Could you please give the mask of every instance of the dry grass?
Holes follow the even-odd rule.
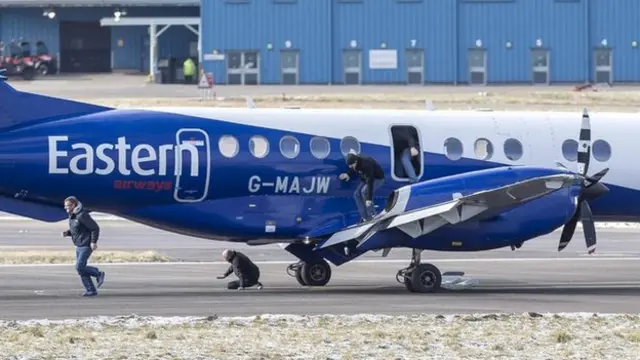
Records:
[[[9,322],[0,325],[0,353],[18,356],[32,355],[36,358],[93,359],[146,359],[151,358],[174,359],[389,359],[523,359],[598,358],[635,359],[640,351],[638,336],[640,318],[636,315],[622,315],[607,317],[592,316],[524,315],[445,316],[425,315],[394,317],[375,315],[343,316],[269,316],[249,318],[153,319],[128,318],[92,320],[63,324],[35,324],[25,325]]]
[[[0,264],[71,264],[75,262],[75,252],[73,249],[69,251],[28,251],[24,250],[8,251],[0,251]],[[154,251],[136,252],[114,251],[108,251],[96,250],[91,257],[91,263],[115,263],[138,262],[169,262],[175,260],[163,254]]]
[[[586,106],[593,110],[630,111],[640,111],[640,91],[620,91],[576,92],[569,90],[552,91],[548,90],[533,91],[529,90],[497,91],[441,91],[426,91],[416,87],[414,91],[407,90],[400,92],[379,93],[353,92],[297,95],[293,94],[267,95],[257,95],[252,97],[257,107],[293,107],[297,106],[309,108],[381,108],[404,109],[425,109],[425,100],[433,102],[436,109],[466,109],[471,108],[518,109],[526,108],[536,110],[580,110]],[[166,106],[191,106],[246,107],[245,97],[235,96],[219,97],[215,100],[201,101],[196,97],[190,99],[178,98],[161,98],[87,99],[88,101],[108,106],[124,108],[135,107]]]

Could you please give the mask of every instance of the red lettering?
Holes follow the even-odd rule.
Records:
[[[173,181],[145,181],[123,180],[114,180],[113,184],[113,188],[120,190],[127,189],[142,190],[146,190],[158,192],[163,190],[168,191],[173,189]]]
[[[134,186],[136,190],[141,189],[142,189],[146,188],[147,182],[134,181]]]

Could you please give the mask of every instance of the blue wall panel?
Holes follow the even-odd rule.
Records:
[[[632,41],[640,42],[640,28],[638,24],[638,18],[640,14],[640,1],[634,0],[617,0],[613,3],[605,0],[590,0],[589,18],[590,22],[590,41],[589,46],[591,50],[602,46],[602,40],[606,40],[606,46],[613,49],[613,82],[640,82],[640,46],[632,47]],[[589,59],[593,62],[593,56]]]
[[[528,83],[532,82],[532,63],[531,49],[536,47],[536,41],[541,39],[542,47],[550,50],[550,75],[555,82],[578,81],[584,78],[587,70],[584,57],[586,36],[584,25],[584,10],[581,2],[558,2],[554,0],[537,0],[533,1],[478,2],[461,2],[459,9],[459,24],[460,34],[459,43],[460,59],[458,73],[461,82],[468,81],[468,70],[467,54],[469,49],[476,47],[476,41],[480,39],[487,52],[487,82],[501,83],[512,82]],[[513,47],[506,47],[509,41]]]
[[[303,0],[291,3],[286,2],[280,3],[269,0],[256,0],[235,3],[224,0],[203,0],[201,8],[203,33],[202,41],[204,53],[211,53],[215,50],[221,53],[231,50],[252,50],[260,52],[261,82],[267,84],[280,83],[281,76],[280,65],[280,50],[287,49],[284,42],[291,41],[291,49],[297,49],[300,54],[299,70],[301,79],[307,83],[329,83],[331,67],[330,47],[331,35],[329,24],[329,3],[324,0]],[[226,58],[225,61],[205,61],[205,70],[213,73],[215,83],[226,83]],[[266,47],[270,42],[273,46],[271,50]]]
[[[342,56],[343,50],[350,49],[350,40],[355,40],[358,48],[362,50],[362,83],[405,83],[407,77],[406,73],[405,52],[412,46],[412,40],[416,40],[416,48],[424,49],[426,80],[430,82],[448,82],[453,76],[454,68],[448,60],[452,55],[451,44],[455,42],[453,17],[455,13],[451,1],[431,1],[399,2],[395,0],[376,0],[369,2],[335,2],[334,7],[334,19],[335,53],[333,59],[335,65],[332,79],[337,83],[343,82],[343,71]],[[398,66],[396,70],[369,69],[369,49],[381,49],[382,43],[386,43],[386,49],[398,49]]]
[[[33,46],[37,40],[44,40],[52,55],[59,53],[60,44],[59,37],[59,21],[99,21],[100,18],[113,16],[113,8],[64,8],[56,9],[56,16],[53,20],[42,16],[42,9],[5,8],[0,11],[0,37],[6,44],[13,39],[20,41],[20,37],[32,42]],[[143,26],[125,26],[112,28],[113,69],[141,69],[146,72],[149,67],[148,28]],[[183,26],[172,26],[159,37],[158,47],[159,51],[159,57],[167,56],[184,57],[189,55],[189,43],[197,40],[197,36]],[[134,8],[127,8],[127,17],[163,17],[178,16],[199,17],[199,8],[195,7],[170,8],[158,7]],[[122,40],[122,47],[119,46],[118,40]]]

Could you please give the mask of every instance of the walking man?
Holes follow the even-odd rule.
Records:
[[[86,290],[84,296],[97,296],[97,291],[90,277],[96,277],[98,289],[103,284],[105,276],[104,272],[95,267],[87,266],[87,262],[93,251],[97,249],[97,243],[99,236],[100,228],[76,197],[71,196],[64,200],[64,207],[69,215],[69,229],[63,232],[63,237],[71,237],[73,243],[76,247],[76,269]]]
[[[233,271],[238,278],[238,280],[230,281],[227,286],[228,289],[233,290],[243,290],[246,288],[256,285],[258,289],[262,289],[263,286],[259,280],[260,274],[259,268],[244,254],[238,251],[227,249],[222,252],[223,259],[231,264],[227,271],[221,276],[216,277],[219,279],[223,279],[230,275]]]

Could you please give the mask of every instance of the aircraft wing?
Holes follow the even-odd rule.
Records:
[[[482,191],[463,196],[454,196],[453,200],[430,205],[413,209],[407,209],[411,193],[411,186],[405,186],[397,191],[394,205],[387,211],[383,211],[372,220],[368,222],[350,227],[335,233],[316,248],[320,249],[351,240],[357,240],[360,246],[376,233],[393,228],[398,228],[414,238],[427,234],[447,224],[456,224],[461,223],[487,211],[495,212],[539,198],[563,188],[570,186],[575,182],[575,177],[568,174],[560,174],[530,179],[510,185]]]

